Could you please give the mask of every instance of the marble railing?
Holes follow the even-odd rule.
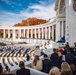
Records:
[[[6,43],[10,43],[8,44],[12,43],[16,43],[21,42],[31,43],[42,44],[48,41],[48,39],[37,39],[29,38],[17,39],[11,39],[5,38],[7,39],[2,38],[2,40],[0,37],[0,41]]]

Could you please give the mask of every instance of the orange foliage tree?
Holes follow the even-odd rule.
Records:
[[[47,21],[42,19],[38,19],[33,17],[34,18],[29,18],[25,20],[22,20],[22,22],[14,25],[15,26],[30,26],[42,24],[46,23]]]

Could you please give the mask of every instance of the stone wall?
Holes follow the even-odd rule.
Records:
[[[73,0],[65,0],[66,6],[66,35],[67,43],[68,41],[70,45],[73,46],[73,43],[76,42],[76,13],[73,9]]]

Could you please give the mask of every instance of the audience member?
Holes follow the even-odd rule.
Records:
[[[44,55],[43,49],[45,49],[43,45],[40,46],[40,52],[41,50],[40,54],[41,56]]]
[[[64,52],[64,50],[60,47],[59,46],[58,53],[59,51],[62,55]]]
[[[42,72],[49,73],[50,70],[53,66],[52,62],[45,53],[44,56],[44,60],[42,60],[43,66]]]
[[[73,75],[76,75],[76,66],[74,64],[70,64],[71,69],[73,73]]]
[[[66,42],[65,37],[61,37],[61,39],[57,42],[60,43],[65,43]]]
[[[0,63],[0,75],[3,75],[3,69]]]
[[[4,69],[3,68],[1,64],[0,62],[0,68]]]
[[[64,50],[64,54],[66,54],[70,47],[68,41],[65,45]]]
[[[69,64],[73,64],[75,58],[74,54],[71,53],[70,50],[68,50],[66,55],[65,56],[65,61]]]
[[[30,57],[28,53],[26,56],[26,60],[29,61],[30,59]]]
[[[59,75],[73,75],[72,71],[69,64],[67,62],[63,62],[61,65],[61,74]]]
[[[31,65],[34,69],[41,70],[42,70],[42,60],[40,60],[38,55],[36,55]]]
[[[41,45],[40,48],[40,50],[43,50],[43,45]]]
[[[76,47],[76,42],[74,42],[74,47]]]
[[[54,67],[50,70],[49,75],[60,75],[60,72],[58,68],[56,67]]]
[[[53,50],[53,54],[52,52],[50,59],[52,60],[53,66],[59,67],[59,63],[58,59],[59,59],[57,51],[58,51],[58,50],[54,48]]]
[[[10,69],[6,64],[5,68],[6,70],[6,74],[10,74]]]
[[[30,70],[25,68],[25,65],[23,61],[20,61],[19,66],[21,69],[16,71],[16,75],[31,75],[30,72]]]
[[[73,49],[74,52],[75,57],[76,55],[76,47],[74,47],[74,51]]]
[[[63,61],[64,62],[63,58],[64,56],[59,52],[57,52],[58,54],[59,59],[58,57],[59,65],[60,70],[61,69],[61,65]]]

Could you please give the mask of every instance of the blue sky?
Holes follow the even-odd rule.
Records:
[[[54,17],[55,17],[55,13],[54,8],[55,4],[55,0],[0,0],[0,25],[5,26],[12,26],[17,23],[21,22],[21,21],[30,17],[34,17],[48,20]]]

